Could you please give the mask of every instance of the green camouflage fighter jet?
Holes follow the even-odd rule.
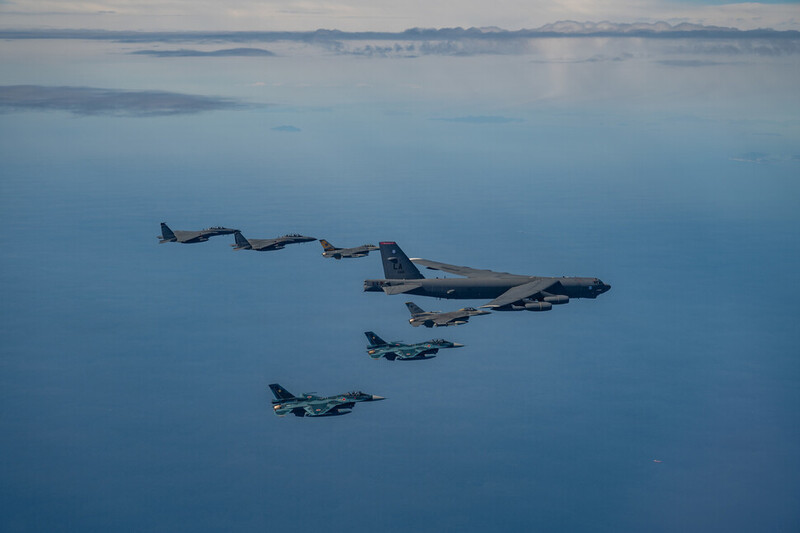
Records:
[[[316,396],[312,393],[305,393],[297,397],[287,391],[278,383],[268,385],[277,399],[272,401],[275,415],[282,417],[290,413],[300,417],[340,416],[350,413],[356,402],[378,401],[386,398],[359,392],[350,392],[339,395],[327,397]]]
[[[375,332],[364,332],[370,343],[367,347],[367,352],[371,358],[376,359],[383,357],[390,361],[399,360],[417,360],[434,358],[439,349],[463,347],[465,345],[440,339],[436,339],[424,342],[413,344],[407,344],[399,342],[386,342],[375,334]]]

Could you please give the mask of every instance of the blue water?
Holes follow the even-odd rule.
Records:
[[[314,51],[263,58],[160,58],[124,55],[131,45],[46,42],[4,43],[5,83],[160,90],[238,98],[252,107],[177,116],[82,116],[63,111],[8,110],[1,116],[0,277],[0,522],[4,531],[343,531],[797,531],[800,488],[800,365],[795,337],[800,268],[797,56],[712,58],[722,64],[701,67],[659,63],[651,42],[610,43],[634,55],[627,61],[558,63],[566,57],[589,57],[597,51],[563,39],[523,55],[360,59]],[[598,276],[614,288],[596,300],[578,300],[547,313],[495,313],[459,327],[433,330],[409,327],[404,297],[361,292],[362,279],[383,277],[379,256],[339,261],[322,259],[319,243],[293,245],[280,252],[232,252],[230,236],[195,245],[156,244],[161,220],[180,230],[225,224],[258,239],[299,231],[344,246],[395,239],[410,256],[522,274]],[[275,381],[295,393],[337,394],[354,388],[389,398],[385,402],[358,405],[349,416],[321,419],[276,418],[266,385]],[[425,362],[370,361],[364,350],[368,329],[388,339],[415,341],[439,336],[468,345]],[[412,299],[425,309],[448,310],[486,302]]]

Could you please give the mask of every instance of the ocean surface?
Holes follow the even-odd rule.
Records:
[[[134,51],[234,48],[216,43],[164,44],[79,40],[8,40],[0,44],[3,87],[27,84],[45,92],[44,102],[5,98],[0,116],[0,529],[7,531],[507,531],[666,532],[797,531],[800,526],[800,352],[797,341],[800,258],[800,54],[737,52],[716,43],[631,39],[541,39],[510,50],[416,54],[365,48],[328,49],[297,42],[236,44],[271,51],[275,56],[157,56]],[[160,221],[185,231],[223,224],[258,239],[298,231],[345,247],[394,239],[409,256],[521,274],[597,276],[613,288],[595,300],[575,300],[548,313],[493,313],[456,328],[410,328],[405,301],[442,311],[486,303],[362,293],[363,279],[384,277],[379,256],[339,261],[322,258],[319,243],[298,244],[276,252],[231,251],[232,235],[193,245],[157,244]],[[267,384],[278,382],[290,391],[331,395],[357,389],[389,399],[359,405],[347,416],[317,419],[273,416]],[[386,339],[414,342],[439,337],[468,345],[426,361],[372,361],[364,350],[369,329]],[[155,92],[208,96],[217,107],[189,99],[180,110],[148,107]],[[101,107],[89,88],[102,88],[116,105]]]

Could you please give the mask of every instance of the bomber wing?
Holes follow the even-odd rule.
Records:
[[[490,307],[494,308],[508,305],[523,299],[532,297],[537,295],[558,283],[558,279],[552,278],[539,278],[539,279],[513,287],[493,300],[480,307]]]
[[[509,273],[499,272],[483,269],[476,269],[469,267],[452,265],[418,258],[410,258],[412,262],[422,265],[432,270],[439,270],[471,278],[497,278],[515,277],[517,276]]]

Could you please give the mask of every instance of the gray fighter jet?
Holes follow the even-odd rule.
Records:
[[[459,325],[467,323],[470,316],[475,316],[491,314],[489,311],[478,310],[472,307],[466,307],[456,311],[446,312],[427,312],[412,302],[405,302],[412,317],[409,322],[412,326],[417,327],[423,325],[429,328]]]
[[[197,231],[171,230],[165,222],[161,222],[161,230],[162,234],[157,237],[160,239],[159,243],[173,242],[186,243],[197,243],[207,241],[210,237],[229,234],[237,232],[239,230],[230,228],[218,227],[212,227]]]
[[[234,231],[235,243],[231,245],[235,251],[242,250],[270,251],[283,249],[286,245],[291,244],[309,242],[317,240],[316,238],[297,234],[290,234],[275,238],[269,239],[246,239],[239,230]]]
[[[379,249],[378,247],[370,244],[367,244],[351,248],[337,248],[324,239],[318,239],[324,250],[322,255],[327,258],[332,257],[338,260],[345,258],[355,258],[364,257],[368,255],[370,251],[374,251]]]
[[[383,357],[390,361],[399,360],[417,360],[434,358],[439,349],[463,347],[463,344],[455,343],[441,339],[436,339],[414,344],[407,344],[399,342],[386,342],[375,334],[375,332],[364,332],[370,343],[367,347],[367,352],[372,359],[379,359]]]
[[[364,280],[364,291],[378,292],[382,291],[389,295],[402,293],[450,299],[475,299],[494,298],[484,306],[500,311],[514,310],[547,311],[554,305],[568,303],[571,298],[595,298],[612,288],[597,278],[585,277],[543,277],[518,275],[446,264],[419,258],[409,259],[395,242],[381,242],[380,247],[386,279]],[[459,275],[465,278],[445,278],[425,279],[414,263],[422,265],[432,270],[438,270]]]
[[[349,414],[355,403],[382,400],[386,398],[359,392],[350,392],[339,395],[327,397],[316,396],[312,393],[305,393],[298,397],[294,396],[277,383],[268,385],[277,399],[272,401],[274,413],[281,417],[291,413],[299,417],[311,417],[334,416]]]

